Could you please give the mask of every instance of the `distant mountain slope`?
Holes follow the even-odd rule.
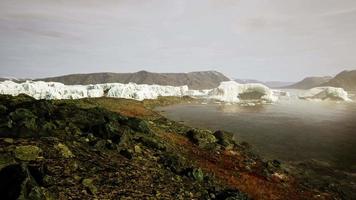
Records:
[[[326,76],[324,77],[308,77],[299,82],[296,83],[288,86],[283,87],[285,88],[300,89],[308,89],[319,86],[327,82],[333,78],[330,76]]]
[[[265,82],[252,79],[235,79],[235,81],[242,84],[251,83],[260,83],[265,85],[271,88],[279,88],[287,86],[292,84],[295,82],[291,82],[275,81],[267,81]]]
[[[327,82],[320,85],[323,86],[327,86],[340,87],[346,90],[356,91],[356,70],[351,70],[353,71],[344,71],[338,74],[333,78]]]
[[[68,85],[85,84],[114,83],[113,82],[123,83],[127,83],[131,82],[139,84],[149,84],[170,85],[175,86],[188,85],[192,89],[209,89],[217,87],[222,81],[226,81],[231,80],[225,76],[221,73],[216,71],[204,71],[200,72],[180,73],[153,73],[145,71],[140,71],[133,73],[102,73],[80,74],[74,74],[63,76],[40,79],[37,80],[60,82]]]

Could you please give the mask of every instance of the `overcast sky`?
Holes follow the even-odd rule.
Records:
[[[142,70],[157,72],[184,72],[206,70],[218,70],[230,77],[269,80],[296,81],[310,75],[333,75],[345,69],[356,69],[356,0],[350,0],[0,0],[0,76],[25,77],[30,78],[52,76],[72,73],[109,72],[131,72]]]

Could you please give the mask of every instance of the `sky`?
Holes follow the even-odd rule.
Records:
[[[208,70],[217,70],[230,77],[255,79],[263,81],[297,81],[307,76],[315,76],[334,75],[343,70],[356,69],[356,0],[174,0],[0,0],[0,76],[23,78],[36,78],[76,73],[107,72],[133,72],[141,70],[156,72],[184,72]]]

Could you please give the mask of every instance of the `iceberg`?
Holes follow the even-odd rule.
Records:
[[[256,83],[244,84],[240,84],[234,81],[227,81],[225,82],[221,82],[221,84],[216,88],[211,90],[208,94],[207,98],[208,98],[220,101],[232,103],[237,103],[241,101],[248,100],[253,100],[265,102],[270,102],[268,103],[274,102],[278,100],[278,96],[274,95],[273,90],[262,84]]]
[[[299,96],[300,99],[311,100],[322,100],[341,101],[352,101],[349,97],[347,92],[342,88],[332,87],[315,87],[317,88],[313,88],[300,95]]]

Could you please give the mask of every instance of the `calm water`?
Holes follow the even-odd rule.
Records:
[[[278,159],[286,161],[302,161],[311,159],[315,159],[327,162],[334,165],[339,168],[356,172],[356,103],[313,102],[297,100],[282,101],[273,105],[267,105],[251,107],[243,107],[236,105],[218,105],[214,104],[204,105],[177,105],[160,108],[158,110],[163,111],[163,115],[171,119],[178,121],[182,121],[186,124],[196,127],[225,130],[235,133],[237,140],[249,142],[259,154],[270,159]]]

